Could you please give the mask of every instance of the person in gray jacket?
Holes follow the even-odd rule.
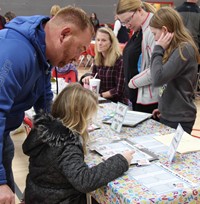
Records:
[[[26,180],[25,199],[25,204],[86,204],[86,193],[94,190],[104,185],[120,176],[126,171],[128,170],[132,157],[133,151],[127,151],[122,154],[117,154],[109,158],[105,161],[97,165],[90,168],[84,161],[84,155],[86,152],[86,144],[88,136],[88,126],[97,111],[98,105],[98,97],[91,91],[82,87],[79,83],[73,83],[69,85],[58,95],[53,104],[51,114],[44,114],[42,113],[35,116],[34,121],[34,127],[26,139],[23,145],[23,152],[30,157],[29,173]]]
[[[198,66],[198,50],[193,39],[185,27],[179,13],[172,8],[166,7],[157,11],[152,18],[149,25],[154,36],[156,43],[151,60],[151,71],[152,81],[154,86],[163,86],[160,90],[160,96],[158,105],[158,109],[154,110],[154,117],[159,116],[160,122],[173,128],[177,127],[179,122],[186,132],[191,133],[196,116],[196,108],[193,99],[195,85]]]
[[[190,31],[193,38],[199,50],[200,48],[200,9],[198,5],[197,4],[198,0],[187,0],[181,5],[176,8],[176,9],[180,14],[182,17],[184,24],[189,31]]]

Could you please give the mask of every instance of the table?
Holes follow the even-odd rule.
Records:
[[[91,193],[91,194],[99,203],[106,204],[147,204],[151,203],[164,204],[170,204],[174,203],[183,204],[196,204],[200,203],[200,152],[194,152],[196,153],[182,154],[176,154],[176,160],[170,165],[167,160],[166,155],[160,155],[159,162],[166,166],[175,172],[194,183],[198,186],[196,187],[184,189],[179,189],[175,191],[162,194],[157,194],[146,188],[136,180],[133,179],[128,173],[117,179],[109,183],[105,186]],[[114,110],[114,106],[110,103],[101,105],[99,112],[97,116],[97,124],[103,128],[90,133],[91,143],[100,143],[119,138],[139,137],[143,135],[146,135],[154,133],[167,134],[174,132],[175,130],[157,122],[151,119],[148,120],[140,124],[134,128],[123,127],[121,133],[119,134],[110,129],[110,125],[105,125],[100,122],[103,116]],[[95,165],[102,161],[99,155],[93,153],[89,153],[85,161],[90,165]]]

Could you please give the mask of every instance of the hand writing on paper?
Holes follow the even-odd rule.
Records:
[[[167,32],[166,34],[162,33],[160,37],[156,43],[156,44],[161,46],[162,48],[166,50],[169,46],[174,35],[174,33],[171,33]]]
[[[152,113],[153,114],[153,118],[156,119],[156,118],[160,118],[161,115],[159,110],[158,109],[154,109]]]
[[[130,165],[132,158],[133,160],[133,154],[136,152],[132,150],[130,151],[131,150],[123,152],[123,154],[122,154],[126,159],[129,165]]]

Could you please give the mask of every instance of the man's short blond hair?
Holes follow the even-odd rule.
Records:
[[[86,28],[90,28],[91,29],[91,33],[94,33],[93,27],[90,20],[85,11],[84,11],[80,8],[71,6],[67,6],[59,10],[59,12],[55,15],[54,19],[51,19],[57,24],[67,23],[65,22],[71,23],[75,25],[81,29],[83,32]]]

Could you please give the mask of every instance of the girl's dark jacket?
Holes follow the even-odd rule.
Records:
[[[23,145],[23,152],[30,157],[29,173],[26,180],[25,199],[25,204],[86,204],[85,193],[90,192],[104,185],[122,175],[126,171],[128,170],[128,162],[122,155],[118,154],[95,166],[90,168],[88,166],[84,161],[84,155],[80,135],[74,134],[57,119],[54,118],[50,115],[45,114],[35,115],[34,126]]]

